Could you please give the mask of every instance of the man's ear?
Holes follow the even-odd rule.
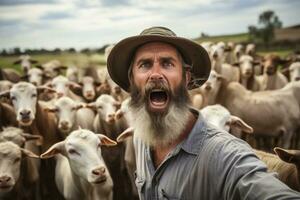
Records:
[[[191,77],[191,72],[190,71],[186,71],[185,75],[186,77],[185,76],[186,80],[186,86],[188,86],[189,81],[190,83]]]

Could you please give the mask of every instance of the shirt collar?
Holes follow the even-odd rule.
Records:
[[[191,112],[196,115],[198,115],[198,118],[195,124],[187,138],[180,144],[179,145],[178,147],[182,149],[186,152],[191,154],[198,155],[202,146],[202,141],[203,143],[205,136],[206,138],[207,130],[207,125],[203,117],[199,111],[195,109],[191,108]]]

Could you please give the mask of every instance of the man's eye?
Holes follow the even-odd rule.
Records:
[[[172,63],[169,61],[165,61],[162,63],[163,67],[173,67],[174,66],[173,63]]]
[[[146,63],[141,63],[139,66],[139,68],[149,68],[151,66],[149,62],[144,62]]]

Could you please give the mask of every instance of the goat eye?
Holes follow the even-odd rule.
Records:
[[[72,149],[71,148],[68,152],[71,154],[75,154],[80,155],[76,150]]]
[[[98,106],[98,109],[102,109],[103,107],[102,106]]]
[[[32,94],[32,98],[33,98],[37,97],[37,94]]]
[[[16,97],[15,96],[11,96],[10,100],[11,99],[13,101],[17,100],[16,99]]]

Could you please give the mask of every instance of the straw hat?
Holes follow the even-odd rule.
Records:
[[[147,29],[146,29],[136,36],[126,38],[117,43],[113,48],[110,53],[107,60],[107,65],[108,71],[113,81],[117,83],[121,88],[128,92],[130,89],[130,85],[128,75],[128,70],[129,68],[136,50],[141,46],[147,43],[152,42],[162,42],[167,43],[175,47],[179,51],[183,58],[185,63],[191,66],[191,70],[192,76],[191,80],[188,85],[188,89],[192,89],[200,86],[207,80],[210,73],[211,67],[210,60],[208,54],[204,48],[198,44],[188,39],[176,36],[176,34],[169,29],[164,27],[152,27]]]

